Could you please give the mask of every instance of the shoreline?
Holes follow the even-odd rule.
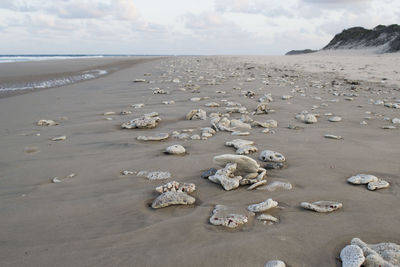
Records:
[[[160,58],[151,56],[145,57],[119,57],[85,58],[63,59],[58,59],[42,61],[12,62],[0,64],[0,98],[4,98],[16,95],[36,92],[42,90],[69,85],[106,76],[121,69],[128,68],[135,64],[138,64]],[[59,85],[47,86],[44,88],[33,88],[4,90],[4,89],[17,86],[26,87],[31,87],[36,84],[45,84],[54,81],[61,81]],[[96,71],[106,71],[104,75],[99,74],[87,79],[81,77],[88,73],[92,73]]]

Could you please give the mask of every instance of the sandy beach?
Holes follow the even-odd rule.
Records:
[[[321,52],[309,55],[272,57],[262,56],[198,56],[86,59],[0,64],[0,82],[7,83],[45,79],[102,67],[109,69],[110,73],[99,78],[54,88],[0,98],[0,266],[11,266],[263,266],[267,261],[279,259],[291,267],[312,266],[341,266],[339,252],[355,236],[368,243],[392,242],[400,244],[400,211],[398,207],[400,196],[400,124],[391,123],[394,118],[400,118],[400,109],[394,108],[393,104],[400,104],[400,53],[380,55]],[[267,185],[275,181],[289,181],[293,189],[270,191],[262,187],[249,191],[245,185],[229,192],[200,175],[210,168],[221,168],[213,162],[214,155],[235,154],[235,149],[224,144],[235,139],[252,140],[259,151],[246,155],[256,160],[262,168],[266,163],[258,159],[260,152],[267,149],[282,153],[286,159],[284,169],[267,169]],[[226,131],[220,131],[206,140],[195,140],[189,137],[202,132],[200,128],[211,127],[209,115],[214,112],[226,113],[226,102],[236,102],[247,108],[247,115],[257,121],[276,120],[279,126],[264,134],[261,127],[248,128],[249,136],[235,136]],[[152,209],[151,203],[159,194],[153,189],[170,181],[195,183],[195,204]],[[234,212],[248,216],[248,223],[234,229],[211,225],[209,220],[215,205],[227,205]],[[264,224],[247,210],[248,205],[261,202],[270,198],[280,203],[268,213],[279,219],[278,223]],[[371,174],[390,182],[390,188],[371,191],[364,185],[356,186],[346,182],[349,177],[362,173]],[[151,112],[157,112],[161,120],[157,127],[150,129],[121,129],[121,124]],[[300,202],[335,201],[343,204],[342,209],[329,213],[318,213],[301,208]],[[140,171],[166,171],[171,173],[171,179],[153,181],[135,174]],[[275,112],[254,114],[259,98],[270,93],[273,99],[267,106]],[[306,124],[296,120],[295,116],[305,110],[318,116],[318,123]],[[207,120],[186,120],[185,115],[194,108],[207,111]],[[165,155],[165,147],[179,143],[186,148],[186,155]],[[139,141],[136,137],[153,135],[159,133],[169,133],[171,137],[162,141]],[[37,122],[42,119],[53,120],[59,125],[38,127]],[[188,133],[189,138],[182,139],[172,136],[174,131]],[[340,141],[324,138],[326,134],[341,136]],[[342,122],[329,122],[331,116],[341,116]],[[245,114],[231,113],[229,119],[239,119]],[[155,88],[166,90],[168,94],[154,94]],[[67,136],[65,141],[51,141],[58,136]],[[206,107],[209,102],[217,102],[220,107]],[[130,170],[133,174],[121,175],[123,170]],[[132,106],[140,103],[145,104],[140,109]],[[57,176],[61,182],[51,182]],[[395,129],[382,129],[393,125]],[[161,103],[173,100],[171,104]]]

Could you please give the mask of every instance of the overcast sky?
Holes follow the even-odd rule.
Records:
[[[289,50],[306,48],[317,49],[321,48],[329,42],[335,34],[346,28],[357,26],[372,28],[379,24],[400,24],[400,0],[0,0],[0,54],[49,54],[54,53],[69,54],[73,53],[84,54],[266,54],[270,55],[283,54]]]

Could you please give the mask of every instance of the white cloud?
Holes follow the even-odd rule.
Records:
[[[276,1],[254,0],[150,0],[0,0],[0,33],[6,42],[0,42],[0,54],[9,53],[28,53],[40,51],[39,53],[130,53],[161,54],[165,53],[180,54],[254,54],[283,53],[290,49],[317,48],[324,47],[334,35],[346,28],[356,26],[373,27],[379,24],[391,24],[400,21],[400,0],[294,0]]]

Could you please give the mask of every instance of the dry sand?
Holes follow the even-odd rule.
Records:
[[[356,61],[343,57],[313,55],[309,56],[273,57],[173,57],[142,61],[97,79],[66,86],[0,99],[0,266],[263,266],[268,260],[281,259],[289,266],[340,266],[339,251],[355,236],[367,242],[400,242],[400,211],[398,207],[400,194],[399,129],[383,130],[382,126],[392,124],[383,117],[400,117],[400,110],[369,103],[369,99],[400,99],[399,86],[368,82],[346,67],[341,71],[332,71],[347,66],[357,70]],[[244,187],[228,192],[200,176],[203,171],[214,166],[212,156],[235,152],[232,148],[224,146],[224,142],[237,138],[222,131],[207,140],[178,140],[172,137],[160,142],[137,141],[136,136],[193,128],[197,134],[199,128],[211,126],[209,120],[186,121],[184,115],[193,108],[202,108],[208,113],[225,109],[204,107],[204,103],[225,99],[242,103],[251,111],[258,105],[257,99],[265,93],[272,93],[274,100],[269,106],[277,111],[272,114],[250,116],[258,120],[275,119],[279,124],[275,134],[263,134],[260,128],[250,129],[251,135],[242,138],[255,141],[258,150],[271,149],[286,155],[288,168],[268,171],[268,183],[284,178],[293,184],[293,190],[270,192],[261,190],[249,191]],[[145,178],[119,174],[123,170],[158,170],[171,172],[173,181],[196,183],[196,204],[191,206],[175,206],[154,210],[148,205],[157,195],[153,189],[164,181],[150,181]],[[215,204],[227,205],[243,213],[247,206],[272,197],[283,208],[272,213],[281,220],[275,225],[265,225],[252,218],[242,229],[228,230],[208,224],[208,220]],[[345,182],[347,178],[358,173],[374,174],[390,182],[391,188],[372,192],[361,186],[352,186]],[[156,110],[163,120],[157,128],[148,130],[120,130],[121,123]],[[329,214],[319,214],[300,208],[300,201],[334,200],[343,203],[343,209]],[[24,79],[32,73],[43,76],[50,67],[56,73],[63,72],[59,62],[24,63],[24,70],[13,78]],[[372,57],[381,60],[378,64],[369,57],[358,56],[376,69],[376,77],[386,77],[395,83],[400,78],[381,72],[381,68],[399,60],[399,55]],[[317,124],[308,125],[295,121],[294,115],[304,110],[310,111],[313,105],[320,107],[312,111],[321,115]],[[183,156],[169,156],[161,152],[172,144],[183,144],[189,154]],[[338,82],[337,92],[358,93],[353,102],[344,100],[347,96],[335,96],[330,92],[332,79]],[[124,116],[114,115],[112,121],[105,120],[104,111],[132,110],[132,114]],[[52,119],[61,123],[57,126],[41,127],[34,125],[40,119]],[[250,99],[240,96],[240,91],[231,88],[238,87],[256,92],[256,98]],[[179,90],[187,83],[200,84],[200,93]],[[92,67],[76,59],[67,72]],[[332,123],[322,114],[331,112],[342,117],[342,122]],[[342,76],[362,79],[354,91]],[[170,91],[169,95],[153,95],[150,87],[158,87]],[[50,183],[53,176],[63,178],[71,173],[77,174],[58,183]],[[344,140],[324,139],[324,134],[342,135]],[[189,97],[207,97],[212,99],[191,103]],[[288,130],[288,124],[303,126],[303,130]],[[53,137],[67,135],[66,141],[49,141]],[[130,104],[146,103],[142,109],[133,109]],[[304,96],[291,90],[297,87],[305,89]],[[145,79],[154,83],[133,83],[133,79]],[[41,152],[25,153],[31,147],[37,147]],[[360,125],[366,116],[372,116],[367,125]],[[175,105],[160,104],[165,100],[175,100]],[[281,100],[281,95],[293,95],[291,100]],[[181,83],[171,83],[172,78],[179,78]],[[241,76],[229,77],[231,72],[237,72]],[[253,82],[244,82],[251,76],[256,77]],[[323,71],[308,73],[321,66]],[[257,160],[259,152],[249,155]],[[211,79],[215,79],[216,85],[208,84]],[[228,94],[215,93],[221,89]],[[96,61],[96,65],[109,63]]]

